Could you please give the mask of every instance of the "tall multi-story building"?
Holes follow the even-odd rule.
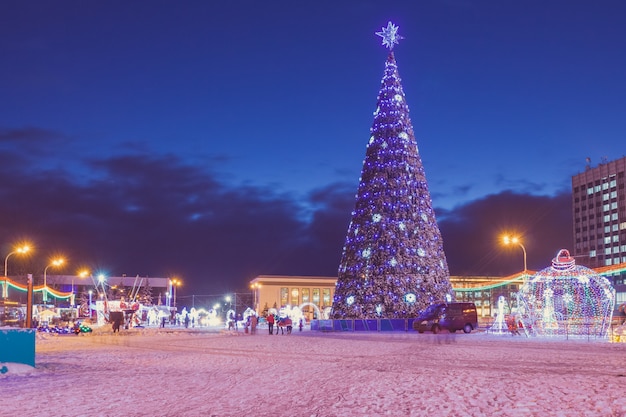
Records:
[[[576,258],[576,263],[592,268],[608,267],[626,263],[626,157],[613,161],[603,161],[596,167],[587,166],[584,172],[572,176],[572,183],[574,254]],[[626,274],[622,268],[610,268],[614,271],[609,276],[618,293],[626,293]]]

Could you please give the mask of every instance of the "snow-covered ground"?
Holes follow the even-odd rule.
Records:
[[[216,330],[182,329],[130,329],[114,335],[108,326],[86,335],[38,335],[36,341],[36,368],[15,364],[2,364],[9,370],[0,376],[0,416],[304,416],[626,416],[626,344],[578,340],[560,341],[479,333],[447,335],[409,333],[319,333],[306,330],[288,335],[268,335],[265,329],[254,335]]]

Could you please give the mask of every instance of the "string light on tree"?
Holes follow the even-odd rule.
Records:
[[[357,193],[355,207],[345,240],[333,305],[333,318],[399,318],[414,317],[430,304],[451,299],[453,294],[441,235],[437,224],[425,175],[395,59],[393,48],[402,38],[398,33],[398,27],[390,23],[376,34],[383,38],[382,44],[389,50],[367,146]]]

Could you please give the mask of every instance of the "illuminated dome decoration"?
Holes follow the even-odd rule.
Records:
[[[615,291],[609,281],[592,270],[582,266],[577,266],[567,250],[561,249],[552,262],[552,266],[538,272],[519,289],[519,302],[522,321],[527,331],[538,336],[558,336],[607,338],[615,303]]]
[[[413,318],[431,304],[449,299],[453,294],[440,231],[438,227],[425,175],[395,59],[392,49],[402,37],[398,35],[398,27],[390,23],[377,34],[383,38],[383,45],[390,49],[386,62],[370,135],[368,141],[355,203],[344,246],[333,303],[332,319]]]

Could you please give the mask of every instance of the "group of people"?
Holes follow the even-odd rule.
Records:
[[[256,314],[252,314],[247,317],[244,326],[246,333],[250,332],[252,334],[256,334],[256,330],[258,325],[258,318]],[[227,320],[228,330],[237,330],[237,322],[240,321],[235,315],[232,311]],[[241,317],[241,315],[238,316]]]
[[[270,335],[274,334],[278,335],[280,329],[281,334],[284,334],[286,329],[287,334],[291,334],[293,326],[293,322],[291,318],[287,317],[276,317],[272,314],[269,314],[265,317],[268,324],[268,331]],[[302,331],[304,323],[304,319],[300,317],[299,324],[299,330]],[[275,334],[274,329],[276,329]]]
[[[507,326],[512,335],[519,335],[521,334],[518,328],[523,327],[521,320],[518,324],[518,322],[516,317],[512,315],[507,320]]]

